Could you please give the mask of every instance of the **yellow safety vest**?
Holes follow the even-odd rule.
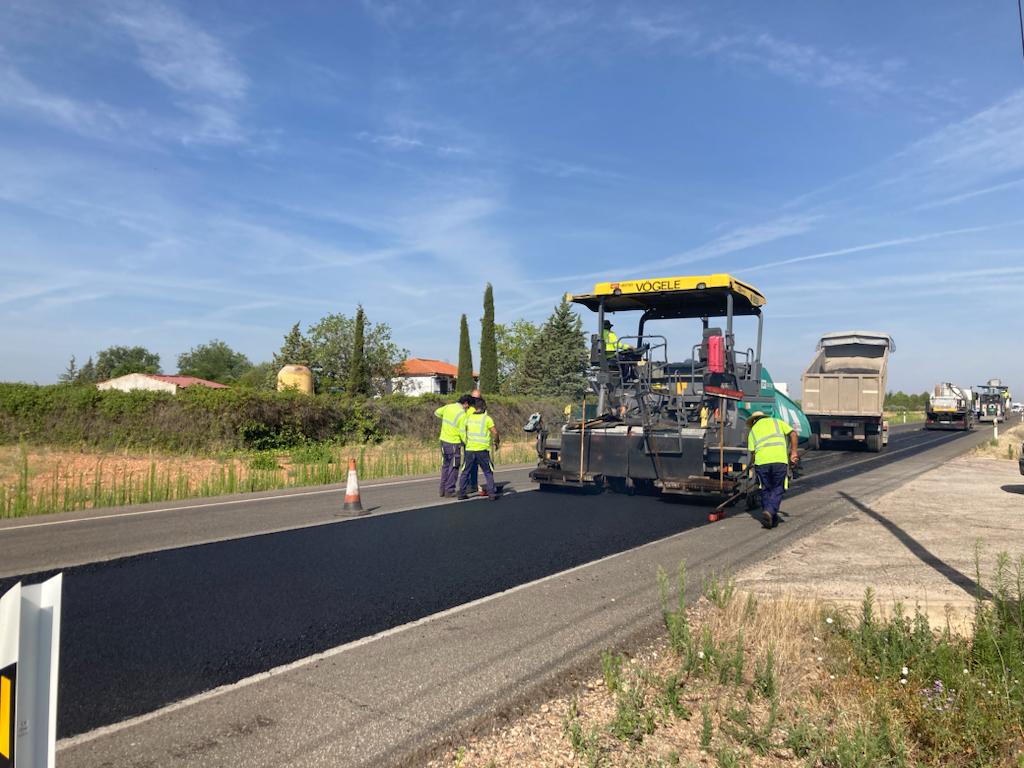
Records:
[[[759,465],[779,463],[786,464],[789,459],[787,436],[793,431],[790,425],[776,418],[770,417],[764,417],[755,422],[748,435],[748,449],[755,453],[755,464]]]
[[[442,423],[440,433],[440,441],[445,443],[458,444],[462,443],[461,430],[461,423],[467,413],[459,403],[453,403],[441,407],[435,410],[435,416],[441,419]]]
[[[606,354],[614,354],[620,347],[617,336],[613,331],[605,329],[602,333],[605,345]]]
[[[474,411],[472,414],[467,414],[462,422],[462,436],[467,451],[488,451],[491,447],[491,430],[495,425],[490,415],[486,413],[478,413]]]

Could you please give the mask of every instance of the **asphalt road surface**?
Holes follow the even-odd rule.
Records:
[[[496,503],[478,501],[434,506],[404,512],[139,554],[65,569],[59,708],[59,737],[71,736],[157,709],[163,705],[354,640],[602,557],[706,525],[707,507],[616,495],[583,496],[531,492],[512,495]],[[804,475],[794,495],[909,459],[935,447],[964,439],[964,434],[895,429],[886,453],[824,451],[807,455]],[[31,584],[48,576],[46,571],[22,577]],[[0,581],[0,591],[17,579]]]

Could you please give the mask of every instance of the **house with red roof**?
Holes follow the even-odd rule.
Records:
[[[399,368],[398,375],[392,379],[392,391],[399,392],[410,395],[435,394],[449,395],[454,393],[458,372],[456,366],[444,361],[420,358],[410,358],[403,362]],[[473,373],[475,383],[479,374]]]
[[[227,388],[226,385],[192,376],[139,373],[132,373],[99,382],[96,386],[100,390],[118,390],[126,392],[141,390],[163,392],[175,394],[181,389],[193,386],[199,386],[214,389]]]

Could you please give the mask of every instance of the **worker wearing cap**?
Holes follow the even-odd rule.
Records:
[[[440,497],[456,495],[456,484],[461,463],[462,443],[461,423],[466,416],[469,405],[474,401],[469,395],[464,395],[456,402],[442,406],[435,410],[435,417],[441,419],[441,426],[439,438],[442,452],[442,462],[439,492]]]
[[[467,412],[461,423],[461,435],[465,447],[463,467],[459,478],[458,499],[466,499],[472,470],[476,467],[484,474],[486,493],[491,500],[497,500],[497,492],[492,471],[491,452],[492,445],[496,450],[500,443],[500,436],[492,418],[486,412],[486,402],[481,398],[477,398],[473,406],[472,412]]]
[[[619,342],[617,335],[612,330],[613,324],[608,320],[604,320],[602,334],[606,356],[610,358],[614,357],[618,351],[630,348],[628,344]]]
[[[798,462],[797,434],[788,423],[757,410],[748,419],[748,449],[752,455],[752,462],[762,489],[763,527],[774,528],[778,524],[781,501],[785,491],[789,466]]]

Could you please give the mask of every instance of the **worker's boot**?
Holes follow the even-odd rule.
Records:
[[[762,515],[762,524],[763,528],[768,529],[774,527],[773,520],[773,515],[768,511],[764,511]]]

